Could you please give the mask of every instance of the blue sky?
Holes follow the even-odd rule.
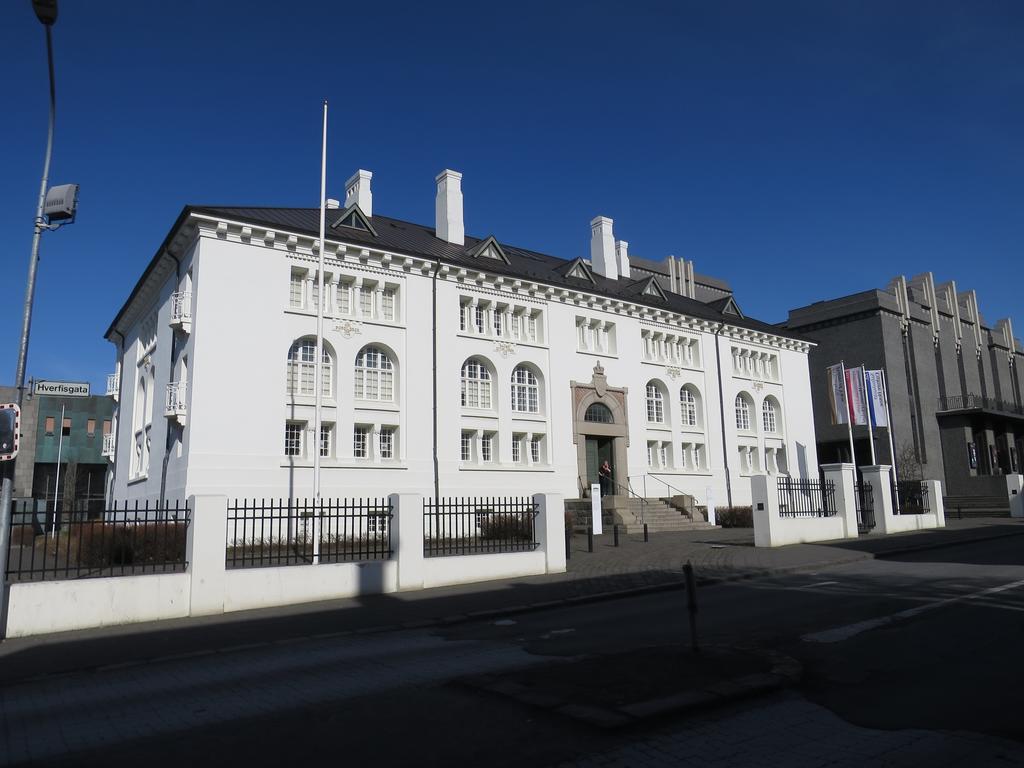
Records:
[[[51,182],[81,184],[80,219],[71,227],[44,235],[28,371],[36,377],[90,380],[98,387],[113,364],[113,348],[101,336],[184,204],[315,206],[319,187],[320,102],[330,100],[328,195],[343,198],[342,183],[357,166],[374,171],[374,211],[425,223],[433,222],[434,175],[445,166],[464,172],[466,231],[569,258],[587,253],[591,217],[609,215],[634,254],[657,260],[669,254],[695,259],[697,271],[730,280],[746,314],[770,321],[783,320],[789,308],[886,284],[892,276],[927,271],[976,289],[987,321],[1010,315],[1023,331],[1024,225],[1024,7],[1020,2],[613,2],[419,3],[139,2],[64,0],[54,32],[58,99],[57,132]],[[32,224],[45,144],[46,88],[45,37],[26,0],[0,8],[0,224],[6,280],[0,314],[0,383],[13,381]]]

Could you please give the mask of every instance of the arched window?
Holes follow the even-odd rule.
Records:
[[[583,421],[590,422],[610,424],[614,422],[613,414],[608,407],[601,403],[593,403],[587,408]]]
[[[664,408],[664,399],[660,390],[657,385],[652,382],[646,385],[646,393],[647,421],[651,423],[664,423],[665,419]]]
[[[465,407],[487,409],[492,408],[492,379],[489,371],[483,362],[474,358],[470,358],[463,364],[461,372],[461,405]]]
[[[368,400],[389,402],[394,400],[394,364],[386,352],[375,346],[367,346],[360,351],[356,358],[355,364],[354,397],[359,400]]]
[[[739,431],[751,431],[751,411],[749,403],[743,394],[738,394],[735,400],[736,426]]]
[[[539,386],[537,377],[532,371],[524,366],[520,365],[515,368],[512,375],[511,399],[512,405],[512,410],[518,412],[539,413]]]
[[[762,422],[765,433],[775,433],[777,430],[777,409],[772,397],[768,397],[763,401],[762,410]]]
[[[287,377],[286,390],[289,395],[308,395],[313,397],[316,393],[314,388],[315,374],[315,360],[316,342],[312,339],[301,339],[293,344],[288,353]],[[321,394],[325,397],[330,397],[333,390],[333,365],[331,357],[325,345],[322,349],[321,386]]]
[[[699,410],[699,401],[695,390],[688,385],[681,388],[680,393],[681,421],[681,425],[685,427],[697,427],[700,425]]]

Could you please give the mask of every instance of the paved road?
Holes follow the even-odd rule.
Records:
[[[306,640],[15,684],[0,689],[0,764],[173,765],[196,761],[280,766],[313,760],[373,761],[387,765],[613,765],[647,767],[687,764],[762,765],[965,764],[1024,764],[1019,698],[1024,676],[1016,655],[1024,635],[1024,538],[1015,537],[913,554],[886,561],[869,560],[780,577],[722,584],[701,589],[700,630],[706,642],[751,644],[783,650],[805,662],[805,682],[796,690],[747,702],[697,718],[670,720],[623,734],[606,733],[451,682],[463,675],[522,667],[580,655],[665,644],[686,636],[681,594],[666,592],[428,630]]]

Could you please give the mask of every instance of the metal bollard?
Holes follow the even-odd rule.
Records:
[[[613,525],[613,530],[614,546],[619,548],[619,529],[617,524]]]
[[[565,543],[566,561],[571,559],[572,540],[573,534],[571,530],[567,529],[565,533]]]
[[[593,554],[594,550],[594,538],[592,525],[587,527],[588,547],[588,552]]]
[[[645,544],[649,542],[649,537],[648,524],[644,522],[643,526],[644,540]]]

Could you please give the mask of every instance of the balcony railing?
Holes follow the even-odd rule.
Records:
[[[166,392],[165,413],[165,417],[174,417],[184,423],[187,412],[187,382],[168,383]]]
[[[191,309],[192,299],[190,291],[181,291],[171,294],[170,319],[170,324],[182,327],[186,331],[190,329],[191,321]]]
[[[1024,406],[1000,399],[988,397],[976,394],[944,396],[939,398],[938,407],[940,411],[949,411],[975,409],[982,409],[1020,415],[1024,415]]]
[[[115,455],[116,441],[114,433],[103,434],[102,451],[102,456],[112,459]]]
[[[119,397],[120,381],[120,373],[112,373],[107,375],[106,384],[106,396],[112,396],[115,400]]]

